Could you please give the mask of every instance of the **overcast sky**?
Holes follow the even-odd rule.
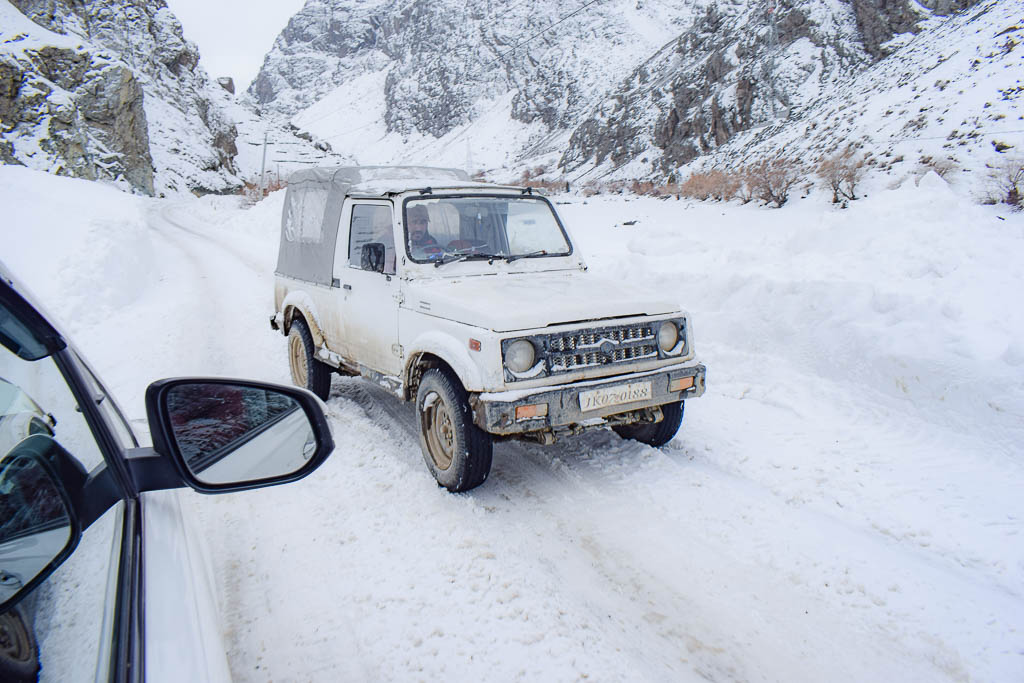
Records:
[[[168,6],[181,22],[185,37],[198,45],[202,64],[212,78],[228,76],[234,78],[237,93],[243,91],[258,72],[264,57],[290,18],[302,8],[306,0],[166,0]]]

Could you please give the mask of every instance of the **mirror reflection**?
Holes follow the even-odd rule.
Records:
[[[222,383],[185,382],[168,390],[167,403],[173,435],[187,467],[200,482],[211,484],[241,483],[285,475],[298,471],[315,453],[317,445],[309,419],[297,401],[286,395],[273,390]]]
[[[16,447],[0,464],[0,603],[7,601],[45,569],[69,544],[72,532],[71,522],[61,494],[48,471],[34,457],[18,456]]]

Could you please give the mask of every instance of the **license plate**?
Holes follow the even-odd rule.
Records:
[[[622,404],[652,399],[652,382],[637,382],[628,384],[582,392],[579,394],[580,410],[585,412]]]

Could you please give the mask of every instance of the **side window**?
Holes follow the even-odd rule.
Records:
[[[40,681],[105,679],[108,648],[112,634],[113,597],[110,580],[116,577],[120,543],[120,519],[122,504],[118,503],[85,531],[74,554],[30,595],[6,615],[0,616],[0,679],[8,680],[4,674],[15,663],[8,659],[17,652],[6,649],[4,628],[16,623],[27,631],[37,647],[16,657],[17,671],[39,672]],[[103,457],[65,379],[53,359],[25,360],[0,345],[0,462],[28,436],[43,434],[54,438],[89,471],[103,463]],[[3,579],[11,583],[21,579],[9,571]],[[36,675],[28,672],[27,679],[34,680]],[[6,312],[0,308],[0,320]]]
[[[385,250],[384,274],[395,274],[395,252],[392,210],[391,206],[376,204],[356,204],[352,208],[349,236],[349,266],[360,269],[364,268],[362,260],[363,245],[371,243],[383,243]]]
[[[309,242],[317,243],[322,241],[322,233],[324,214],[328,192],[327,188],[315,187],[294,188],[288,199],[288,208],[286,214],[285,236],[288,241]]]

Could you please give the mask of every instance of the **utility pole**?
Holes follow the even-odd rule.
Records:
[[[777,21],[777,16],[779,9],[779,4],[778,0],[773,0],[767,11],[769,16],[769,27],[768,56],[766,60],[766,66],[768,86],[770,93],[771,116],[775,120],[778,116],[776,104],[777,96],[776,71],[776,55],[779,51],[779,39]]]
[[[266,162],[268,138],[268,132],[265,132],[264,136],[261,168],[260,185],[259,189],[261,199],[264,195]]]

